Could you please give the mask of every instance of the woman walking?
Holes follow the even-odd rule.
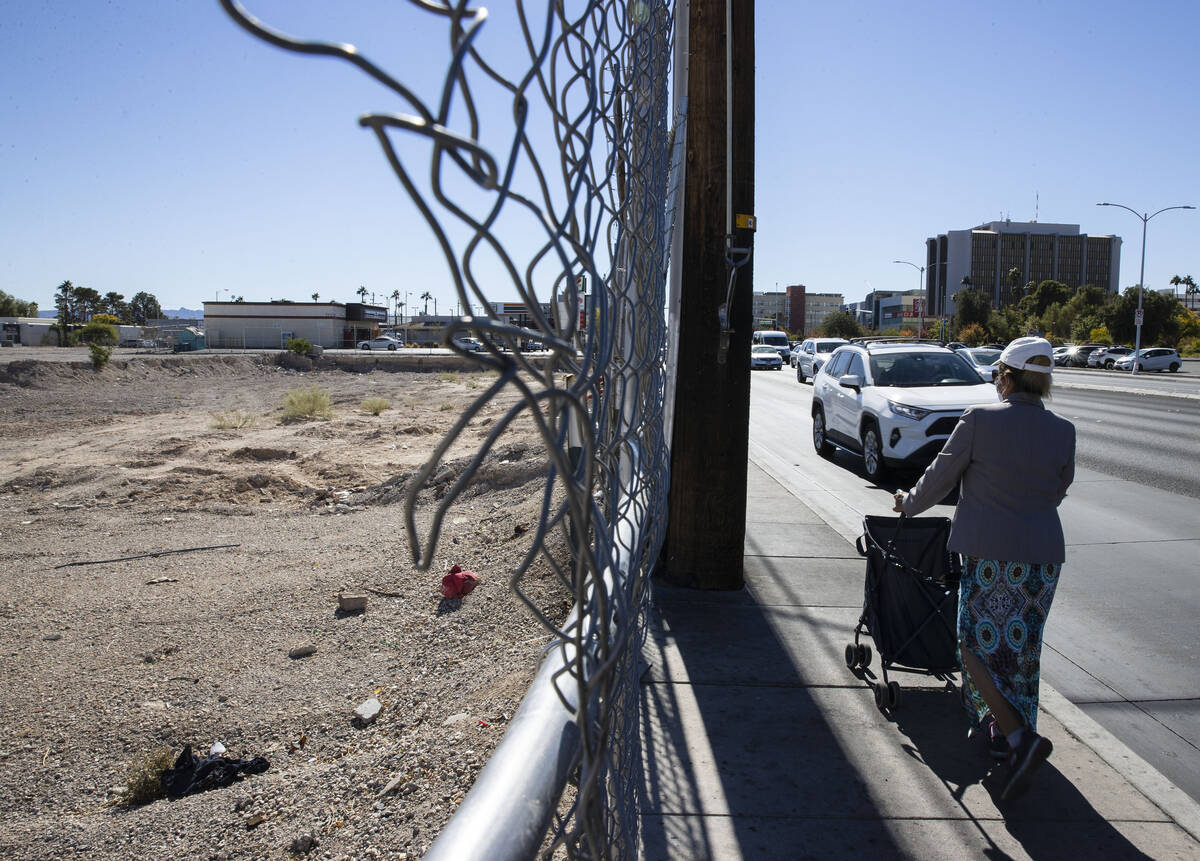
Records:
[[[1001,355],[995,381],[1000,403],[967,409],[940,453],[910,492],[896,492],[894,510],[914,516],[936,504],[961,482],[948,548],[965,556],[959,596],[958,633],[964,700],[972,728],[985,727],[993,753],[1008,760],[1009,772],[1000,799],[1008,801],[1024,794],[1036,769],[1052,752],[1052,742],[1036,733],[1042,632],[1065,556],[1064,537],[1057,509],[1074,477],[1075,427],[1045,408],[1042,401],[1049,394],[1053,364],[1051,344],[1042,338],[1025,337],[1012,341]]]

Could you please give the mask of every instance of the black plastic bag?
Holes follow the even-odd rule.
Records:
[[[162,783],[168,798],[172,800],[192,794],[231,785],[244,774],[258,774],[266,771],[270,764],[264,757],[257,757],[247,760],[233,760],[220,755],[212,755],[202,759],[193,754],[191,746],[187,745],[182,750],[173,767],[162,774]]]

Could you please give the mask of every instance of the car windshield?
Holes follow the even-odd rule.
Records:
[[[1001,354],[1000,350],[984,348],[976,348],[962,351],[973,361],[978,365],[989,365],[997,362]]]
[[[757,345],[752,348],[752,352],[774,355],[778,355],[777,351],[772,347],[764,345]]]
[[[976,385],[981,383],[979,375],[965,359],[955,353],[925,352],[889,353],[870,356],[871,373],[876,386],[914,387]]]
[[[816,343],[816,352],[823,353],[831,352],[846,342],[843,341],[825,341]]]
[[[786,336],[782,334],[764,334],[760,336],[760,341],[764,344],[773,345],[779,347],[788,347],[789,343]]]

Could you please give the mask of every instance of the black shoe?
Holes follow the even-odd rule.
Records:
[[[998,762],[1004,762],[1010,757],[1011,748],[1006,737],[997,724],[994,717],[989,714],[984,719],[983,726],[986,741],[991,757]]]
[[[1053,745],[1049,740],[1026,728],[1016,748],[1011,751],[1009,759],[1009,776],[1001,796],[1001,801],[1010,801],[1020,797],[1028,790],[1033,775],[1042,762],[1046,760],[1052,751]]]

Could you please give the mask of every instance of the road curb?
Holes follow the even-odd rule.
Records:
[[[1040,708],[1056,720],[1083,744],[1090,749],[1181,828],[1200,842],[1200,805],[1161,773],[1055,689],[1043,682],[1040,687]]]
[[[1136,388],[1116,388],[1109,386],[1083,383],[1060,382],[1056,381],[1052,384],[1054,389],[1115,392],[1121,394],[1132,394],[1191,400],[1200,400],[1200,394],[1195,394]]]

